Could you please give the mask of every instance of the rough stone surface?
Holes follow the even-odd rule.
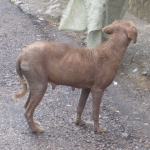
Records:
[[[150,1],[148,0],[129,0],[129,12],[138,17],[141,19],[145,20],[146,21],[150,22]]]
[[[66,6],[69,0],[11,0],[11,2],[16,3],[14,4],[20,5],[21,9],[29,14],[44,15],[51,17],[57,18],[57,19],[61,17],[63,10]],[[128,0],[129,2],[128,11],[132,14],[148,22],[150,22],[150,16],[149,18],[150,10],[150,1],[148,0]]]
[[[29,14],[36,15],[47,15],[55,18],[59,18],[62,14],[63,9],[66,7],[68,0],[10,0],[17,5],[19,5],[21,9],[25,12]]]

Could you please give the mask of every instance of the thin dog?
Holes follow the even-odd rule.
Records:
[[[85,107],[86,102],[90,92],[91,92],[92,96],[92,118],[94,122],[94,131],[99,132],[104,132],[108,129],[99,125],[99,120],[100,104],[104,90],[111,84],[116,74],[121,62],[125,52],[131,40],[136,44],[137,38],[137,30],[135,26],[131,21],[125,20],[117,20],[109,25],[103,28],[103,32],[110,35],[109,39],[101,45],[90,49],[85,47],[81,48],[76,47],[66,44],[62,44],[54,42],[36,42],[26,47],[20,54],[17,59],[16,66],[16,70],[19,76],[20,81],[22,85],[22,91],[13,95],[14,98],[19,98],[25,95],[27,90],[27,84],[29,87],[29,96],[25,104],[25,111],[24,115],[32,132],[40,133],[44,131],[41,125],[33,119],[33,116],[35,109],[40,102],[46,91],[49,82],[52,86],[52,89],[55,89],[56,85],[63,85],[70,86],[74,89],[75,88],[80,88],[82,89],[77,108],[76,124],[81,125],[85,124],[81,117],[83,111]]]

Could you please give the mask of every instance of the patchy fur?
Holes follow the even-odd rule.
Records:
[[[137,37],[137,32],[136,28],[132,22],[125,20],[118,20],[103,28],[103,32],[111,35],[108,41],[97,47],[92,49],[75,47],[67,44],[61,44],[54,42],[36,42],[26,47],[17,58],[16,69],[23,87],[22,91],[13,95],[14,98],[18,98],[24,96],[27,90],[27,82],[29,87],[29,96],[26,102],[25,107],[25,116],[32,132],[43,132],[43,129],[41,125],[33,120],[33,114],[36,107],[38,105],[46,91],[48,83],[52,84],[52,89],[55,89],[56,85],[62,85],[71,86],[73,90],[76,88],[80,88],[82,89],[77,110],[76,124],[82,125],[86,123],[81,119],[82,113],[86,103],[90,91],[92,95],[92,116],[94,123],[94,131],[98,132],[102,132],[106,131],[106,128],[99,126],[99,115],[101,99],[104,91],[112,82],[116,74],[123,57],[125,50],[132,39],[135,44]]]

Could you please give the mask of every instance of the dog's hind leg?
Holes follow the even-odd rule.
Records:
[[[25,110],[26,109],[29,103],[31,95],[31,92],[30,92],[27,100],[24,106]]]
[[[79,100],[79,102],[77,108],[77,114],[75,123],[78,125],[85,125],[86,124],[85,121],[82,120],[81,117],[83,111],[85,107],[86,102],[90,92],[90,89],[82,89],[81,94]]]
[[[46,82],[44,83],[39,84],[39,82],[37,85],[33,85],[36,87],[37,86],[36,90],[31,89],[30,93],[29,98],[26,103],[25,106],[26,104],[26,109],[24,114],[27,121],[30,129],[31,129],[32,132],[39,133],[44,131],[41,125],[39,125],[41,124],[33,120],[33,116],[35,109],[38,105],[43,97],[46,91],[47,87],[47,82]]]

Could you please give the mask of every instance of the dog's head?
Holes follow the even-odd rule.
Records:
[[[133,40],[133,43],[136,43],[137,41],[137,30],[135,26],[131,21],[125,20],[117,20],[115,21],[111,24],[103,28],[102,31],[107,34],[110,34],[121,31],[125,32],[125,33],[130,40]]]

